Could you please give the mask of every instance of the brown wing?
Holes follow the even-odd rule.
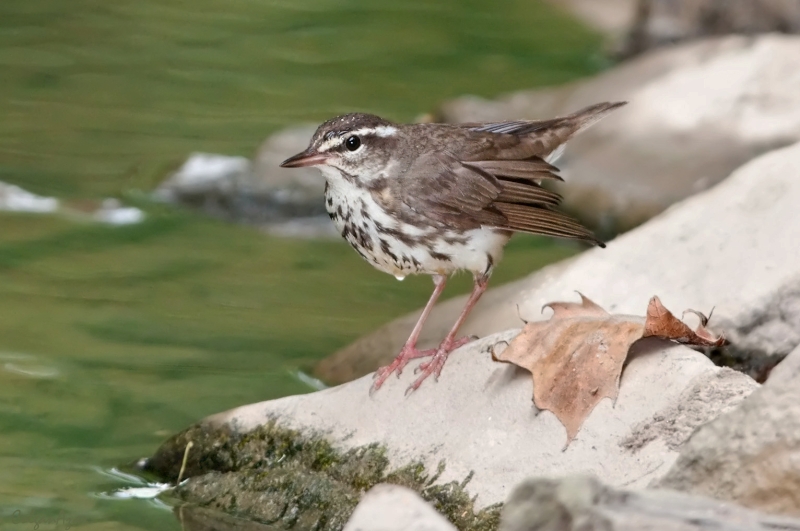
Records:
[[[449,152],[435,152],[419,158],[407,171],[399,184],[401,200],[418,215],[435,225],[460,230],[467,230],[483,226],[587,241],[604,247],[603,243],[576,220],[553,209],[561,203],[561,195],[541,187],[542,180],[562,180],[556,167],[544,160],[572,137],[624,103],[602,103],[584,109],[566,117],[540,121],[517,121],[482,124],[465,124],[459,127],[469,130],[471,136],[461,149],[453,149],[457,156]]]
[[[603,245],[591,232],[574,219],[552,209],[562,198],[554,192],[542,188],[534,178],[505,178],[502,174],[511,172],[509,168],[518,171],[522,166],[485,165],[498,175],[482,168],[480,163],[465,163],[443,153],[433,153],[419,159],[409,170],[401,180],[399,199],[430,225],[462,231],[487,226],[516,231],[574,239],[580,239]],[[515,162],[529,162],[531,167],[541,168],[528,175],[537,178],[559,178],[552,171],[557,169],[540,160]],[[544,172],[544,165],[551,167],[550,172]]]
[[[396,193],[405,206],[434,226],[459,230],[467,230],[478,228],[483,225],[500,226],[506,223],[506,218],[496,209],[491,206],[501,193],[502,188],[497,178],[478,167],[465,164],[448,153],[432,152],[418,158],[403,176],[393,183],[397,189]]]
[[[545,179],[562,180],[556,173],[558,169],[538,158],[524,161],[499,161],[507,164],[498,164],[498,160],[487,164],[483,161],[471,162],[467,164],[478,164],[495,177],[502,190],[491,206],[503,214],[507,221],[503,227],[516,231],[589,241],[600,246],[605,246],[589,230],[572,218],[553,209],[560,204],[562,198],[559,194],[541,187],[540,182]],[[545,170],[544,165],[550,167]],[[528,164],[522,167],[523,162]]]

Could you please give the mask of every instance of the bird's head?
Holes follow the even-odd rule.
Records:
[[[306,150],[283,161],[280,166],[286,168],[319,166],[325,176],[329,175],[325,168],[333,168],[346,175],[361,181],[365,181],[378,176],[386,170],[391,163],[391,155],[398,140],[398,126],[375,115],[359,113],[354,113],[335,117],[319,126]]]

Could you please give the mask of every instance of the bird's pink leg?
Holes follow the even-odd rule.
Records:
[[[469,314],[487,288],[489,279],[488,276],[483,275],[475,277],[473,290],[464,308],[449,333],[436,350],[431,360],[423,363],[418,367],[417,371],[422,373],[411,385],[407,390],[407,394],[417,389],[427,377],[433,374],[435,379],[437,380],[450,353],[460,347],[472,340],[472,338],[466,337],[456,340],[456,335]]]
[[[376,371],[373,376],[375,380],[371,388],[370,393],[377,391],[393,372],[399,377],[403,369],[410,360],[435,355],[438,349],[430,349],[421,351],[416,348],[416,344],[425,322],[438,299],[445,287],[447,277],[443,275],[434,275],[433,279],[435,287],[431,296],[416,324],[410,336],[402,348],[400,352],[390,365],[381,368]]]

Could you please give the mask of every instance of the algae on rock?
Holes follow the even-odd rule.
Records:
[[[337,531],[343,528],[364,493],[378,483],[390,483],[405,486],[417,492],[462,531],[492,531],[499,526],[499,504],[474,512],[474,501],[465,490],[470,476],[460,483],[434,484],[444,469],[444,463],[432,474],[420,463],[411,463],[401,468],[390,470],[385,448],[376,443],[344,451],[336,449],[320,434],[307,435],[281,426],[274,419],[257,429],[246,433],[238,433],[228,427],[193,426],[164,443],[157,453],[143,465],[144,469],[172,482],[178,479],[188,444],[193,443],[187,455],[183,478],[190,478],[171,492],[181,501],[289,530]]]

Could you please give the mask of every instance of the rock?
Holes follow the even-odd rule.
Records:
[[[324,179],[315,168],[287,169],[279,167],[280,162],[306,148],[315,128],[308,126],[298,126],[275,133],[262,144],[252,163],[247,158],[201,153],[195,153],[154,192],[154,197],[159,200],[183,204],[199,209],[212,216],[227,220],[264,226],[278,233],[286,232],[293,233],[301,225],[303,234],[330,236],[330,228],[319,223],[317,218],[326,214],[323,201]],[[295,220],[297,225],[285,226],[288,220]]]
[[[731,171],[761,153],[800,141],[800,36],[766,35],[754,38],[738,36],[725,37],[658,50],[628,61],[594,78],[561,87],[515,93],[494,101],[467,96],[442,105],[438,118],[448,122],[490,121],[563,115],[600,100],[629,100],[627,105],[571,141],[559,165],[567,182],[558,186],[565,196],[564,206],[605,234],[617,233],[641,223],[673,203],[708,188],[725,178]]]
[[[0,180],[0,211],[43,213],[51,213],[57,211],[59,207],[59,202],[56,198],[38,196],[15,185],[5,183]]]
[[[158,200],[176,202],[181,201],[183,197],[202,196],[229,196],[234,193],[240,182],[246,180],[251,171],[250,161],[245,158],[205,153],[192,153],[180,168],[155,190],[154,195]]]
[[[643,314],[650,296],[658,295],[666,307],[677,312],[691,308],[708,313],[714,307],[710,328],[724,333],[733,343],[723,361],[762,380],[774,364],[800,343],[800,276],[796,264],[800,263],[800,179],[800,143],[762,156],[744,166],[714,188],[687,199],[642,226],[611,241],[606,249],[591,249],[570,260],[547,268],[515,283],[489,291],[471,316],[465,333],[488,334],[519,325],[521,317],[528,321],[545,318],[540,309],[548,302],[563,300],[577,289],[612,313]],[[366,337],[336,355],[338,366],[345,367],[344,352],[373,349],[378,355],[349,363],[355,374],[367,372],[387,363],[398,351],[413,325],[413,316],[407,316]],[[428,341],[442,338],[464,302],[454,299],[433,309]]]
[[[772,370],[766,383],[769,387],[781,385],[794,379],[800,374],[800,344],[793,351]]]
[[[635,20],[637,0],[549,0],[551,4],[568,11],[574,16],[590,27],[614,37],[621,37],[629,31]]]
[[[343,531],[457,531],[455,527],[414,492],[401,486],[385,484],[379,484],[367,492],[356,508]]]
[[[638,0],[635,18],[619,53],[624,56],[628,56],[640,53],[651,48],[702,37],[729,34],[753,34],[774,32],[793,33],[800,33],[800,3],[791,0]]]
[[[699,428],[682,449],[679,458],[662,479],[653,482],[655,486],[673,489],[735,502],[751,508],[800,517],[800,390],[800,372],[789,370],[778,372],[774,381],[751,394],[737,407]],[[796,366],[797,360],[792,358],[789,363]]]
[[[606,487],[595,479],[586,476],[557,479],[530,479],[515,488],[503,510],[500,531],[640,531],[644,530],[683,531],[796,531],[800,530],[800,520],[774,516],[745,509],[729,503],[662,490],[625,491]]]
[[[319,392],[245,406],[209,418],[164,444],[145,467],[166,479],[177,477],[189,441],[193,441],[184,476],[192,478],[178,492],[184,499],[217,509],[229,509],[234,498],[237,511],[266,520],[269,507],[295,507],[294,497],[275,503],[268,500],[288,484],[305,500],[314,499],[313,507],[324,507],[327,499],[316,486],[331,483],[331,496],[345,506],[352,495],[348,485],[377,482],[414,483],[460,529],[481,529],[454,521],[452,515],[472,515],[472,497],[476,511],[485,511],[506,498],[512,485],[530,476],[593,472],[611,485],[643,486],[662,475],[674,461],[679,438],[665,430],[654,431],[650,440],[634,450],[622,444],[634,428],[662,411],[673,410],[687,389],[702,381],[727,391],[707,393],[706,413],[695,416],[700,421],[714,417],[715,412],[747,394],[754,386],[747,376],[715,367],[705,356],[683,346],[654,339],[641,340],[633,347],[629,363],[622,376],[617,404],[605,399],[593,410],[576,438],[565,451],[566,431],[550,411],[537,411],[531,403],[532,389],[530,374],[512,366],[492,362],[487,350],[500,341],[509,340],[517,331],[507,331],[463,347],[451,357],[438,383],[430,382],[406,398],[405,390],[415,377],[411,367],[370,398],[371,376]],[[274,424],[307,437],[317,433],[341,452],[385,455],[386,464],[345,465],[345,469],[378,470],[367,480],[336,482],[331,479],[352,476],[330,465],[322,478],[304,468],[286,472],[272,468],[276,462],[289,467],[296,447],[324,447],[323,442],[295,443],[270,433]],[[298,461],[312,463],[349,462],[324,452]],[[423,480],[404,480],[398,470],[419,470]],[[492,519],[491,513],[478,512],[475,518]],[[436,489],[457,495],[432,496]],[[318,478],[307,484],[296,485],[306,477]],[[455,510],[451,500],[452,496],[462,500]],[[310,516],[305,523],[310,526],[316,516]],[[442,462],[445,468],[434,473]]]
[[[181,526],[181,531],[275,531],[275,528],[272,526],[236,517],[219,511],[215,511],[200,507],[188,505],[177,505],[173,510]]]
[[[331,221],[328,215],[308,217],[298,218],[280,222],[274,222],[269,224],[264,227],[269,234],[286,238],[302,239],[313,238],[321,238],[325,237],[340,240],[341,236]]]
[[[304,204],[313,205],[315,213],[324,213],[323,202],[325,180],[316,167],[286,169],[279,166],[283,160],[306,149],[316,129],[315,125],[302,125],[285,129],[274,134],[267,138],[259,148],[253,163],[254,179],[266,190],[284,190],[291,195],[293,203],[300,205]]]
[[[661,439],[671,450],[678,450],[697,428],[705,424],[722,413],[733,409],[746,397],[759,387],[755,380],[738,378],[731,369],[724,368],[719,371],[700,375],[690,382],[678,398],[666,408],[655,413],[652,417],[633,427],[631,434],[621,443],[627,448],[633,450],[640,448],[654,440]]]
[[[119,200],[114,198],[108,198],[102,201],[100,208],[93,213],[93,218],[97,221],[108,224],[120,226],[140,223],[145,220],[146,214],[140,208],[123,206]]]

